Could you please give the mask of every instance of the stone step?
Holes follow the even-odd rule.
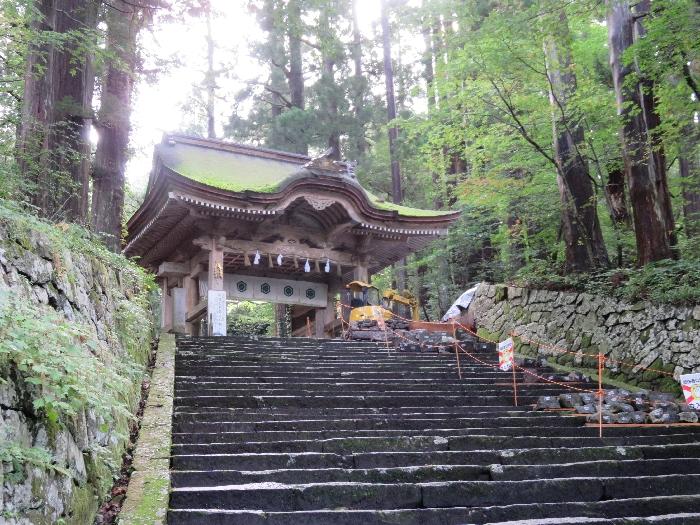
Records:
[[[219,425],[217,432],[235,432],[278,433],[289,432],[293,433],[306,432],[341,431],[361,431],[365,432],[414,430],[419,431],[434,429],[479,429],[514,428],[523,434],[523,427],[534,428],[569,428],[574,427],[585,436],[588,430],[598,430],[587,428],[580,428],[584,422],[578,417],[562,418],[553,415],[546,417],[495,417],[490,419],[465,417],[423,419],[399,418],[388,419],[384,418],[354,419],[319,419],[303,420],[238,422],[234,416],[226,423],[226,418],[212,414],[207,414],[208,418],[198,417],[177,417],[173,428],[174,432],[186,432],[190,434],[195,430],[192,425],[204,425],[200,432],[213,432],[207,425],[214,424]],[[191,425],[186,430],[179,430],[181,425]],[[691,427],[677,427],[691,429]],[[229,429],[224,431],[223,426]]]
[[[595,502],[605,499],[618,499],[670,495],[696,495],[700,474],[673,474],[660,476],[566,478],[516,481],[456,481],[421,483],[349,483],[343,482],[296,484],[270,483],[256,483],[207,487],[182,487],[171,490],[170,508],[193,508],[240,509],[270,511],[303,511],[333,508],[382,510],[388,509],[435,508],[466,506],[475,507],[530,503],[559,503],[588,501]]]
[[[436,481],[490,480],[488,466],[470,465],[433,465],[420,467],[407,467],[388,469],[283,469],[258,472],[254,471],[220,470],[188,471],[173,471],[171,476],[173,487],[208,487],[212,486],[272,482],[297,484],[304,483],[344,482],[361,483],[406,483]]]
[[[570,524],[601,525],[639,525],[651,523],[665,525],[696,525],[700,523],[700,515],[696,512],[700,504],[700,496],[660,496],[648,498],[639,498],[585,503],[573,502],[546,504],[511,505],[472,509],[463,507],[444,509],[424,509],[369,511],[365,510],[336,510],[285,512],[262,512],[239,510],[234,511],[201,509],[195,510],[172,510],[169,516],[169,525],[232,525],[397,525],[463,525],[467,524],[514,525],[566,525]],[[511,521],[518,516],[525,518]]]
[[[199,397],[211,396],[218,397],[257,397],[261,396],[270,397],[280,396],[285,397],[303,396],[332,398],[336,396],[345,396],[349,395],[362,396],[401,396],[436,397],[434,405],[439,407],[439,398],[453,396],[501,396],[506,395],[513,396],[513,388],[503,387],[466,386],[443,389],[426,390],[419,387],[411,388],[387,388],[380,390],[360,390],[345,388],[341,386],[322,389],[292,388],[276,389],[251,387],[237,388],[204,388],[197,390],[193,388],[183,389],[177,388],[174,394],[178,397],[191,397],[195,395]],[[518,396],[525,398],[544,396],[556,396],[561,391],[561,387],[552,387],[544,385],[518,387]]]
[[[457,438],[468,436],[479,440],[484,436],[496,433],[500,436],[519,437],[593,438],[598,436],[598,429],[591,427],[582,428],[578,427],[530,426],[497,427],[497,431],[492,427],[477,426],[473,428],[453,428],[401,429],[386,429],[360,430],[356,429],[305,431],[264,431],[260,430],[240,431],[223,430],[222,425],[214,424],[214,428],[207,427],[190,431],[178,427],[173,435],[173,443],[180,445],[192,444],[196,445],[207,444],[263,443],[274,442],[320,441],[334,439],[394,438],[409,437],[436,436],[446,438],[453,438],[453,446],[459,446]],[[606,438],[620,438],[625,437],[636,438],[639,434],[636,429],[618,428],[606,433]],[[672,442],[677,442],[678,432],[652,428],[648,431],[644,429],[642,436],[668,436]],[[212,432],[201,432],[208,429]],[[449,422],[444,425],[449,428]]]
[[[179,338],[177,351],[171,465],[173,485],[168,522],[174,524],[364,524],[448,525],[507,522],[527,523],[608,523],[632,516],[637,522],[680,523],[695,519],[700,508],[700,439],[694,427],[655,426],[605,428],[602,440],[597,428],[583,426],[583,418],[559,412],[536,412],[531,408],[539,395],[559,395],[567,387],[533,380],[519,370],[519,407],[512,406],[512,374],[461,356],[462,381],[457,378],[457,363],[453,353],[388,351],[384,346],[362,342],[237,338]],[[464,343],[471,353],[490,364],[498,361],[494,345]],[[570,387],[594,390],[598,387],[589,381],[567,383]],[[554,374],[549,367],[533,367],[531,371],[545,377]]]
[[[417,452],[374,452],[345,455],[337,453],[248,453],[214,454],[174,454],[171,459],[172,470],[216,470],[221,469],[254,471],[290,468],[311,469],[340,468],[389,468],[434,465],[463,465],[486,464],[521,465],[541,465],[611,460],[628,460],[666,459],[679,457],[700,458],[700,444],[679,444],[675,445],[642,445],[620,446],[582,447],[570,449],[515,449]]]
[[[198,367],[176,368],[176,376],[190,376],[202,378],[217,377],[277,377],[281,378],[293,376],[310,380],[317,378],[357,378],[365,380],[381,380],[387,378],[417,378],[439,380],[453,380],[458,377],[457,368],[452,368],[422,370],[412,367],[382,370],[375,367],[362,368],[358,367],[347,367],[331,368],[309,367],[305,369],[294,370],[282,367],[270,368],[252,367],[248,369],[232,366],[204,366]],[[485,368],[471,374],[474,379],[486,379],[512,381],[512,375]]]
[[[691,444],[700,443],[694,434],[681,434],[626,436],[618,436],[601,438],[590,436],[557,437],[529,435],[526,431],[525,435],[514,436],[489,434],[485,435],[450,436],[434,435],[336,438],[314,440],[252,441],[241,443],[232,443],[172,444],[172,454],[224,454],[238,452],[262,453],[271,452],[325,452],[343,454],[349,454],[366,452],[399,451],[408,451],[427,452],[453,450],[458,451],[498,449],[507,447],[532,448],[587,447],[614,445],[646,444],[651,445],[676,444],[686,443]]]
[[[297,484],[306,483],[341,482],[370,483],[414,483],[440,481],[491,481],[591,477],[641,476],[682,474],[695,474],[700,472],[700,458],[671,458],[663,460],[624,460],[620,461],[610,460],[548,465],[528,465],[504,466],[499,464],[483,465],[434,465],[415,467],[401,467],[382,469],[282,469],[262,471],[216,470],[205,470],[173,471],[172,476],[173,487],[197,487],[272,482]]]
[[[357,376],[344,374],[337,376],[325,374],[315,375],[276,375],[258,374],[233,376],[227,375],[214,375],[200,376],[178,375],[178,389],[195,389],[197,384],[209,389],[246,388],[283,388],[325,389],[339,387],[353,388],[358,391],[367,390],[382,390],[386,388],[417,388],[442,390],[452,388],[493,388],[512,388],[512,377],[503,377],[499,376],[489,377],[474,374],[467,379],[459,379],[458,373],[438,380],[432,379],[407,377],[401,380],[387,381],[383,379],[363,379]],[[548,381],[526,381],[526,377],[520,375],[515,377],[519,389],[533,387],[545,387],[558,390],[579,389],[592,393],[597,389],[597,385],[590,382],[563,383],[567,386],[561,386]]]
[[[354,395],[328,397],[322,396],[235,396],[175,396],[175,403],[179,406],[237,408],[279,408],[283,407],[296,408],[330,407],[351,408],[372,408],[413,406],[422,407],[456,407],[485,405],[490,406],[503,406],[512,403],[512,394],[507,391],[502,394],[486,396],[473,395],[445,396],[439,398],[399,395],[366,396]],[[536,402],[538,395],[519,394],[519,401],[525,404],[532,404]]]
[[[237,421],[250,421],[273,420],[281,421],[305,419],[342,419],[362,417],[367,418],[436,417],[458,417],[463,414],[472,417],[497,417],[514,413],[527,414],[528,417],[560,417],[562,413],[556,412],[533,411],[531,406],[523,406],[515,407],[510,404],[488,406],[422,407],[409,406],[397,407],[346,408],[326,407],[282,407],[259,409],[242,408],[177,406],[175,410],[175,419],[182,417],[197,417],[201,416],[206,419],[212,414],[217,417],[221,416],[222,420]]]

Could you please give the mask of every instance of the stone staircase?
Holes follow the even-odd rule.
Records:
[[[595,524],[612,523],[700,524],[700,436],[696,427],[606,428],[600,440],[597,429],[584,427],[582,418],[531,410],[537,396],[562,393],[562,388],[545,383],[523,384],[519,390],[521,407],[512,407],[511,375],[462,358],[463,381],[457,378],[454,355],[393,351],[389,356],[384,346],[364,343],[309,339],[179,338],[177,352],[172,457],[172,489],[168,519],[169,525],[332,525],[390,524],[433,525],[503,523]],[[467,344],[482,360],[494,361],[495,351],[487,345]]]

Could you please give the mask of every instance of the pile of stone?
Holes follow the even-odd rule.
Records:
[[[576,371],[572,371],[566,374],[550,374],[545,376],[545,378],[551,381],[564,382],[580,382],[587,383],[592,380],[587,376],[582,373]],[[548,367],[550,366],[546,359],[540,361],[540,367]]]
[[[401,332],[399,337],[395,340],[399,350],[421,352],[452,352],[455,339],[444,332],[432,332],[422,329],[406,331]]]
[[[386,326],[394,330],[410,330],[410,321],[398,318],[392,318],[385,321]]]
[[[700,411],[690,409],[686,403],[677,401],[674,395],[669,393],[642,391],[633,393],[623,389],[604,390],[601,414],[598,410],[598,396],[593,393],[565,393],[558,396],[540,396],[536,405],[536,410],[547,410],[564,408],[573,409],[579,414],[585,414],[587,422],[598,423],[602,418],[602,422],[606,424],[616,423],[621,424],[645,424],[698,423]]]

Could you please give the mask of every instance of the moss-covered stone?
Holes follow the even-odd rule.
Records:
[[[170,479],[169,468],[172,426],[171,428],[173,404],[175,337],[170,334],[161,334],[149,396],[144,413],[140,432],[134,455],[133,467],[134,471],[130,479],[125,500],[117,522],[121,525],[157,525],[165,523],[169,499]]]
[[[504,301],[507,299],[507,287],[504,285],[496,285],[495,288],[495,296],[494,300],[496,303]]]
[[[95,493],[94,489],[91,485],[88,484],[74,487],[68,508],[67,516],[64,520],[66,525],[82,525],[92,523],[97,512],[99,503],[98,497]]]

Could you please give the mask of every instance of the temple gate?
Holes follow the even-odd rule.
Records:
[[[355,178],[353,166],[323,157],[316,158],[214,140],[167,134],[156,148],[145,201],[129,221],[124,254],[138,257],[138,263],[156,273],[162,292],[162,328],[176,333],[199,334],[204,324],[209,335],[226,335],[226,300],[250,299],[293,305],[292,319],[313,318],[315,336],[324,337],[335,328],[335,297],[344,284],[353,280],[368,281],[371,275],[422,248],[433,239],[444,234],[460,213],[413,209],[383,201],[365,190]]]

